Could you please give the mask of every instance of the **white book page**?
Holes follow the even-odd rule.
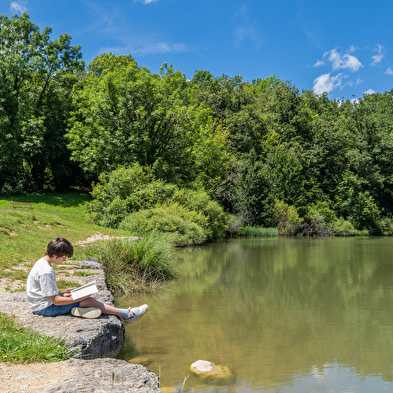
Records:
[[[71,296],[73,300],[76,300],[82,297],[90,295],[98,292],[98,287],[97,289],[96,281],[94,281],[83,285],[82,286],[75,289],[71,290]]]

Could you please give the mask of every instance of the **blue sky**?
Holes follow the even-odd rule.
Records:
[[[273,1],[253,0],[119,0],[115,1],[93,0],[0,0],[0,13],[10,16],[26,11],[30,14],[30,19],[42,29],[45,25],[53,28],[52,39],[63,33],[71,34],[73,45],[80,45],[86,64],[101,53],[132,54],[139,65],[149,67],[152,72],[158,72],[161,65],[166,62],[191,78],[196,70],[209,70],[215,77],[224,74],[230,76],[241,75],[244,80],[250,81],[275,74],[281,79],[290,81],[300,89],[312,89],[318,94],[327,91],[330,98],[357,99],[367,93],[390,91],[393,87],[393,2],[389,0],[366,1],[362,0],[277,0]]]

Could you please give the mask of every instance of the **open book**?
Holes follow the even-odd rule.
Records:
[[[96,281],[93,281],[71,290],[71,296],[73,300],[76,300],[82,297],[93,294],[98,292],[98,287],[97,289]]]

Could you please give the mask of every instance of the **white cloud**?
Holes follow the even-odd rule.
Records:
[[[364,82],[364,80],[361,80],[359,77],[356,82],[356,85],[358,85]]]
[[[372,56],[373,61],[371,64],[371,66],[375,66],[379,63],[381,62],[384,57],[384,53],[383,55],[382,53],[384,49],[384,46],[377,44],[377,48],[374,48],[373,51],[378,53],[377,54],[377,55]]]
[[[21,1],[17,2],[15,1],[10,4],[10,10],[11,12],[22,13],[27,11],[27,2],[25,1]]]
[[[371,95],[377,92],[371,89],[369,89],[362,94],[367,95]]]
[[[184,44],[180,43],[154,42],[154,38],[150,42],[146,40],[140,39],[142,40],[137,40],[122,47],[107,47],[99,49],[102,52],[111,52],[115,54],[120,54],[131,53],[134,57],[137,56],[141,57],[154,54],[173,53],[183,53],[192,50]]]
[[[360,70],[358,69],[364,66],[361,63],[356,57],[352,55],[346,54],[340,55],[342,54],[338,53],[336,49],[332,49],[331,51],[327,52],[324,53],[324,58],[328,56],[328,60],[332,62],[332,64],[333,70],[344,69],[348,69],[353,72]]]
[[[318,76],[314,81],[313,91],[317,94],[320,95],[324,93],[324,92],[328,93],[335,89],[336,88],[341,86],[342,78],[344,77],[341,73],[336,76],[332,77],[331,78],[330,73],[329,73]]]
[[[317,61],[314,65],[313,63],[313,67],[319,67],[326,64],[325,62],[321,60],[317,60]]]
[[[385,72],[386,75],[393,75],[393,71],[391,67],[389,67]]]
[[[235,29],[234,33],[235,39],[234,44],[235,48],[239,47],[243,40],[247,39],[247,38],[252,40],[256,43],[257,49],[261,45],[262,41],[258,33],[258,26],[251,12],[246,6],[242,6],[235,14],[235,19],[240,21],[240,26]]]
[[[353,104],[358,104],[360,102],[359,99],[355,98],[354,98],[349,101]]]
[[[373,51],[379,53],[377,54],[381,54],[384,49],[384,46],[383,46],[379,44],[377,44],[377,48],[374,48]]]
[[[356,51],[358,48],[357,48],[353,45],[351,45],[348,51],[348,53],[352,53]]]
[[[372,61],[371,66],[374,66],[381,62],[384,56],[385,55],[379,54],[377,55],[375,55],[371,57],[373,59],[373,63]]]
[[[143,3],[143,4],[147,4],[158,1],[156,0],[133,0],[135,1],[139,1]]]
[[[247,38],[249,38],[257,43],[257,48],[261,43],[261,41],[258,36],[256,29],[256,27],[252,25],[248,26],[244,25],[237,28],[234,33],[235,38],[235,42],[234,44],[236,48],[238,48],[243,40]]]
[[[349,87],[353,86],[353,81],[348,81],[348,82],[344,84],[344,85],[340,87],[340,90],[344,89],[346,86],[351,86]]]

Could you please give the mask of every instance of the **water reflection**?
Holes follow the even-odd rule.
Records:
[[[272,238],[268,239],[242,239],[196,248],[179,250],[177,254],[182,277],[156,296],[145,296],[139,300],[150,304],[149,313],[139,321],[127,327],[127,343],[120,357],[128,360],[136,356],[148,357],[151,361],[149,369],[161,376],[161,386],[173,386],[179,388],[189,372],[188,367],[198,359],[209,360],[229,367],[238,376],[235,385],[230,387],[202,387],[196,377],[190,376],[185,385],[185,391],[223,391],[228,392],[281,391],[290,392],[367,391],[371,383],[373,392],[393,390],[392,376],[393,354],[393,265],[392,261],[393,239],[389,238]],[[131,299],[118,299],[120,305],[127,306]]]

